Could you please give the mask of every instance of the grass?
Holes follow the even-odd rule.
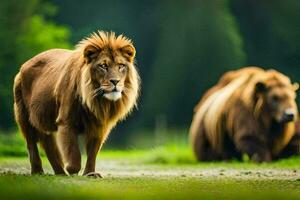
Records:
[[[300,181],[285,181],[277,180],[273,181],[259,180],[238,181],[234,180],[185,178],[186,177],[174,178],[151,178],[147,177],[133,178],[107,178],[99,180],[94,180],[81,177],[65,177],[43,176],[35,176],[13,175],[0,176],[1,195],[2,199],[93,199],[192,199],[196,198],[207,199],[268,199],[272,197],[272,199],[299,199],[300,191]]]
[[[104,179],[92,179],[80,176],[71,176],[67,177],[48,175],[38,175],[32,176],[28,175],[29,164],[27,158],[4,158],[0,159],[0,168],[5,169],[9,168],[11,170],[0,173],[0,191],[1,199],[39,199],[149,199],[193,199],[197,198],[206,199],[280,199],[300,199],[300,190],[299,169],[290,170],[283,167],[279,170],[284,170],[288,177],[283,174],[277,176],[273,170],[273,178],[268,175],[258,167],[255,168],[244,166],[243,169],[232,167],[233,163],[226,164],[222,163],[198,164],[179,165],[177,164],[142,164],[135,161],[131,162],[131,156],[127,157],[130,162],[122,162],[119,152],[115,155],[111,154],[113,157],[102,158],[98,164],[98,171],[103,171]],[[262,176],[256,176],[257,171],[251,169],[258,169]],[[114,166],[109,162],[113,160],[118,160]],[[49,164],[46,162],[46,171],[49,172]],[[239,174],[230,174],[232,170],[237,171]],[[108,162],[110,166],[105,166]]]
[[[221,162],[199,163],[196,160],[191,149],[188,145],[186,141],[181,137],[176,136],[171,142],[167,142],[163,144],[151,148],[141,149],[132,148],[124,150],[120,150],[110,149],[104,148],[98,155],[99,159],[112,159],[116,160],[121,159],[128,159],[132,162],[147,164],[175,165],[200,165],[203,167],[207,166],[209,167],[217,165],[232,167],[250,167],[267,168],[269,167],[278,168],[282,167],[287,168],[294,168],[300,166],[300,157],[294,157],[280,160],[275,162],[269,163],[256,164],[246,159],[244,162],[234,160],[226,162]],[[20,134],[0,134],[0,158],[15,157],[27,157],[27,153],[26,146],[24,140]],[[40,151],[42,157],[46,156],[43,151]],[[174,136],[174,131],[172,133]]]
[[[0,133],[0,156],[4,156],[17,157],[27,156],[27,153],[25,144],[24,140],[20,134],[11,133],[7,134]]]
[[[197,163],[188,145],[181,140],[175,141],[147,149],[108,150],[104,148],[97,158],[97,170],[104,175],[104,179],[92,179],[80,176],[57,176],[49,175],[52,171],[46,157],[42,157],[43,163],[48,175],[41,175],[29,176],[30,167],[24,142],[20,136],[14,135],[7,137],[0,135],[0,199],[125,199],[220,199],[300,199],[300,157],[295,157],[270,163],[256,164],[249,161],[245,162],[234,161],[226,162]]]

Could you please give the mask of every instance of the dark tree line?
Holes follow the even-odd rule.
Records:
[[[254,65],[277,69],[292,77],[294,81],[300,80],[300,44],[299,40],[300,30],[300,1],[294,0],[194,0],[164,1],[152,0],[145,1],[133,0],[129,1],[117,0],[106,1],[90,0],[86,2],[71,0],[56,0],[42,1],[34,0],[24,1],[20,0],[8,1],[0,5],[0,11],[1,21],[0,36],[2,44],[5,48],[0,50],[0,113],[0,128],[13,128],[11,89],[13,77],[22,62],[37,52],[53,47],[70,47],[69,43],[76,44],[81,38],[98,29],[123,33],[134,41],[137,51],[137,64],[141,74],[143,82],[139,109],[126,123],[126,130],[151,129],[155,126],[155,122],[162,117],[169,127],[188,127],[191,120],[193,108],[205,90],[215,83],[222,73],[228,70],[248,65]],[[121,125],[116,131],[123,129]],[[18,13],[17,17],[11,13]]]

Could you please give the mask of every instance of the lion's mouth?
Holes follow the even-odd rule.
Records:
[[[110,92],[105,92],[103,96],[109,100],[114,101],[116,101],[122,97],[122,92],[118,90],[116,88],[114,89]]]

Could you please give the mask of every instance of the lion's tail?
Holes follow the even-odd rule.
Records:
[[[22,84],[21,77],[20,73],[18,73],[15,78],[14,83],[13,91],[14,97],[14,109],[15,119],[19,125],[23,120],[27,118],[28,118],[28,113],[25,106],[22,93]]]

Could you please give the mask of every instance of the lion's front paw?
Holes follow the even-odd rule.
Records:
[[[84,176],[94,178],[103,178],[100,173],[94,172],[90,172],[86,174],[84,174]]]

